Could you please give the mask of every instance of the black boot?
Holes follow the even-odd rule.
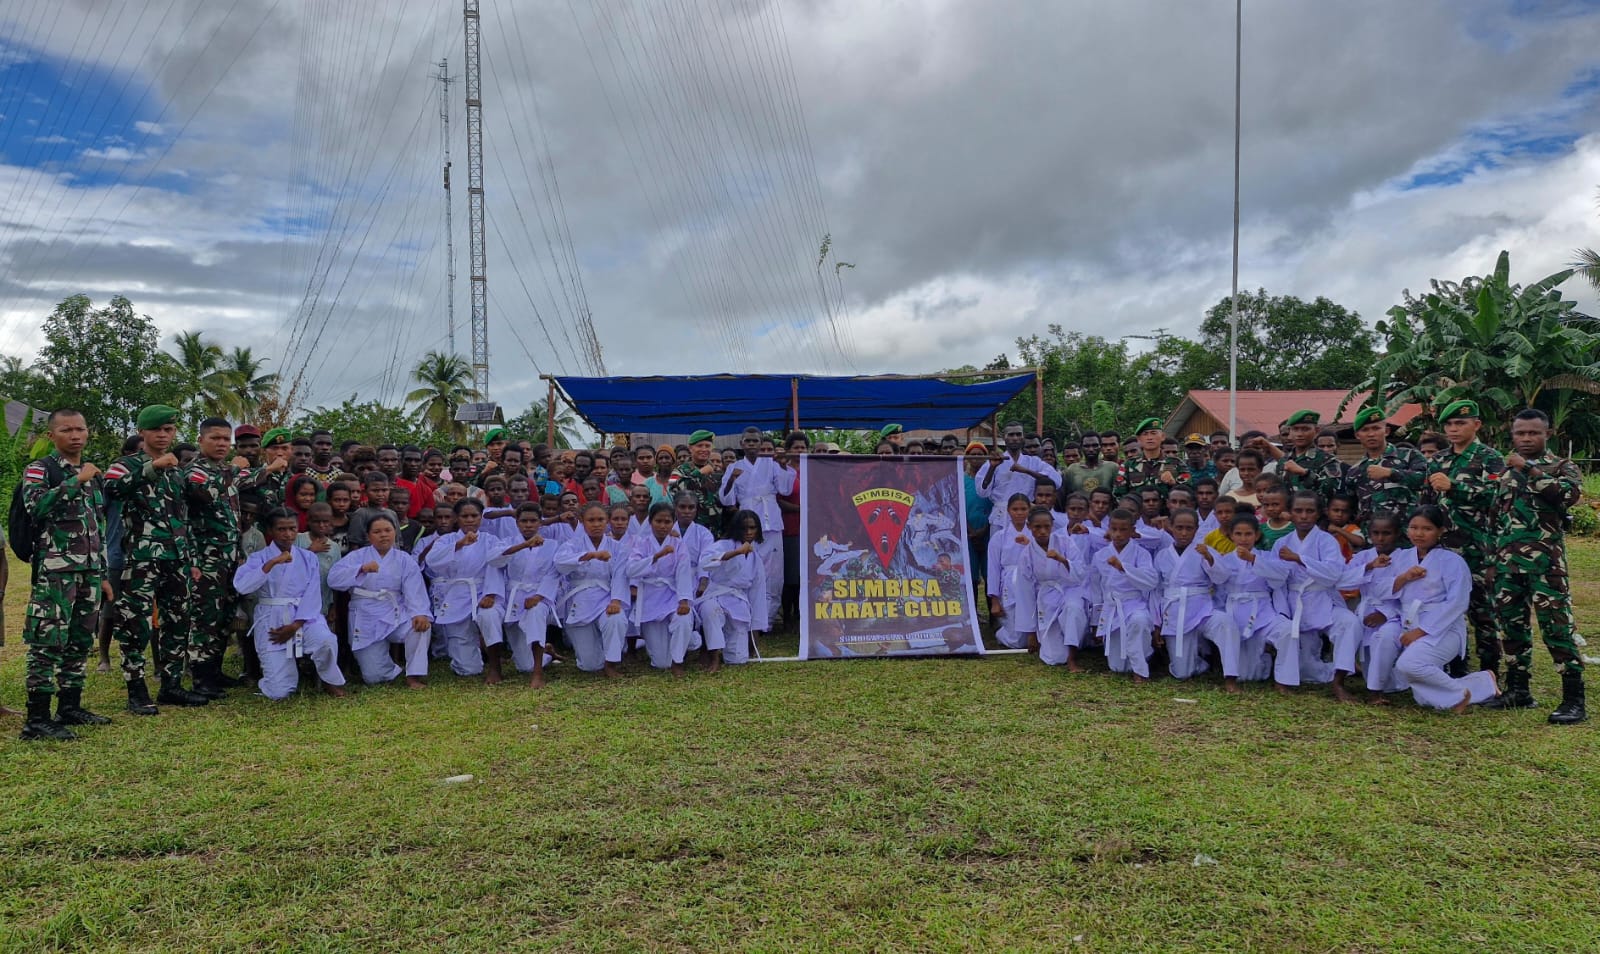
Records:
[[[1586,721],[1585,691],[1582,670],[1564,670],[1562,674],[1563,699],[1559,706],[1548,718],[1549,723],[1555,725],[1571,725]]]
[[[191,670],[194,694],[202,696],[209,700],[225,699],[226,693],[217,680],[217,665],[208,661],[191,664]]]
[[[1484,703],[1480,708],[1497,710],[1532,708],[1538,705],[1531,693],[1530,685],[1531,673],[1524,669],[1509,669],[1506,674],[1505,690],[1498,696]]]
[[[94,713],[82,707],[81,702],[82,688],[67,689],[63,688],[58,692],[57,721],[64,725],[103,725],[112,723],[111,719]]]
[[[19,736],[20,740],[43,740],[66,741],[74,740],[78,737],[67,728],[51,718],[51,703],[50,694],[34,691],[28,693],[26,722]]]
[[[159,704],[187,707],[195,707],[207,705],[210,700],[205,696],[194,693],[184,688],[179,680],[174,680],[163,677],[161,687],[156,700]]]
[[[133,715],[152,716],[159,714],[159,710],[152,702],[143,678],[139,678],[127,682],[128,699],[127,710]]]

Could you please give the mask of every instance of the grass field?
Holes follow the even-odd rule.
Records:
[[[310,695],[277,706],[244,692],[210,708],[140,720],[121,714],[121,680],[92,673],[88,701],[117,720],[73,745],[16,743],[13,720],[0,741],[0,949],[601,950],[876,950],[1031,949],[1101,951],[1592,951],[1600,949],[1600,754],[1595,725],[1560,730],[1543,724],[1558,689],[1546,656],[1535,676],[1540,711],[1455,717],[1409,707],[1340,706],[1312,691],[1283,700],[1259,686],[1231,699],[1214,683],[1133,685],[1102,673],[1074,677],[1019,656],[982,659],[758,665],[678,682],[630,666],[630,678],[613,685],[563,669],[544,693],[436,676],[429,691],[361,690],[345,701]],[[1582,625],[1600,633],[1600,545],[1585,541],[1573,553]],[[21,706],[20,575],[14,569],[0,682],[9,705]],[[475,784],[442,784],[458,772],[478,776]]]

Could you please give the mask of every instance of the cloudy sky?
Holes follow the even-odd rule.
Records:
[[[1188,333],[1229,288],[1234,4],[1228,0],[483,0],[483,88],[492,395],[515,413],[541,390],[538,373],[684,373],[717,371],[920,372],[988,360],[1051,323],[1093,334]],[[460,4],[435,0],[330,3],[294,0],[12,0],[0,7],[0,352],[32,358],[42,317],[67,294],[127,295],[169,335],[198,328],[227,345],[247,345],[302,384],[302,403],[335,403],[352,394],[397,401],[420,354],[447,346],[439,59],[449,61],[458,352],[469,352],[466,157]],[[1374,321],[1410,287],[1487,271],[1503,247],[1523,281],[1555,271],[1600,236],[1600,3],[1574,0],[1247,0],[1245,28],[1242,285],[1304,296],[1327,295]],[[1593,310],[1595,296],[1575,282],[1566,289]]]

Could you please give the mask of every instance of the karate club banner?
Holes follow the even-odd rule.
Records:
[[[959,458],[878,458],[806,455],[800,459],[801,498],[802,614],[800,657],[804,659],[983,653],[968,565],[964,490]]]

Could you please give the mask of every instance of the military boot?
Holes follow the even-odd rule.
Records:
[[[58,692],[57,721],[64,725],[99,725],[110,724],[112,720],[83,708],[81,704],[82,688],[62,689]]]
[[[1482,709],[1513,709],[1532,708],[1537,705],[1530,688],[1531,674],[1527,669],[1509,669],[1506,674],[1505,690],[1498,696],[1484,703]]]
[[[1586,721],[1585,690],[1582,671],[1564,670],[1562,674],[1563,700],[1548,718],[1549,723],[1555,725],[1571,725]]]
[[[191,665],[191,669],[193,685],[193,693],[211,700],[226,698],[226,693],[218,681],[217,677],[216,664],[209,662],[199,662]]]
[[[158,715],[159,711],[150,698],[144,679],[140,678],[128,681],[127,686],[128,698],[127,709],[131,714],[147,716]]]
[[[66,741],[74,740],[78,737],[72,731],[51,718],[51,703],[50,694],[36,691],[28,693],[26,721],[19,736],[20,740],[43,740]]]
[[[194,693],[184,688],[180,681],[163,677],[161,687],[155,700],[160,704],[187,707],[197,707],[207,705],[210,700],[205,696]]]

